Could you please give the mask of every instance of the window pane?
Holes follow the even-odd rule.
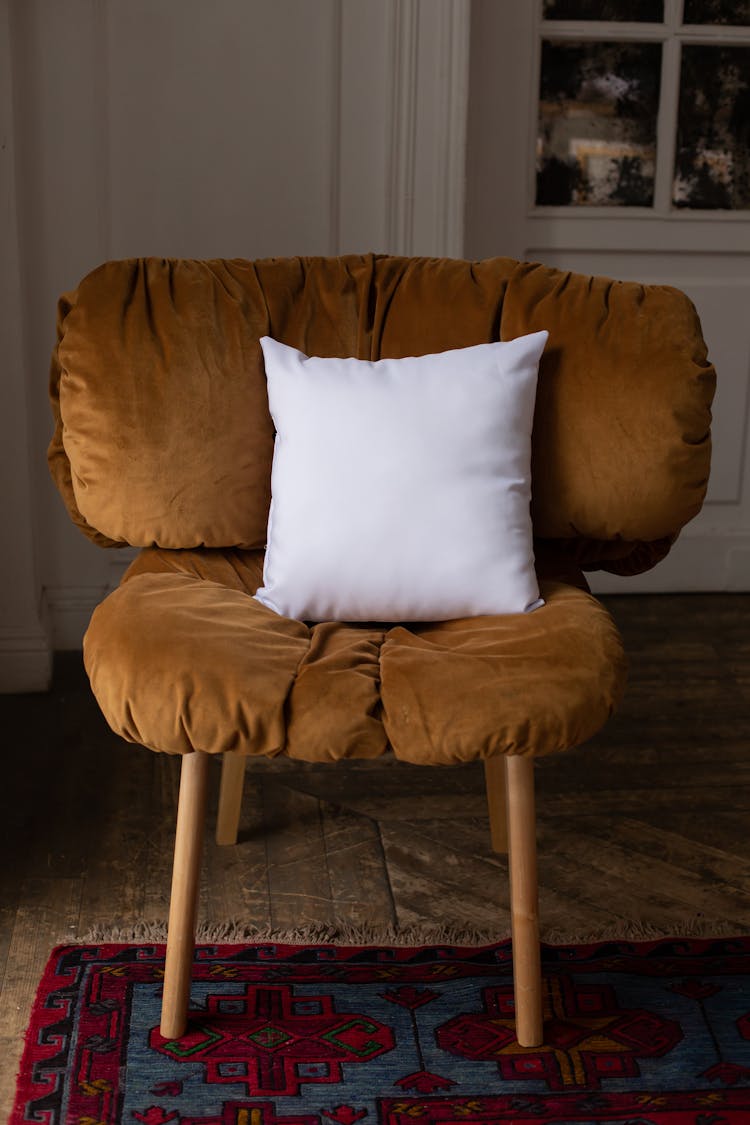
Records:
[[[673,202],[676,207],[702,209],[744,209],[750,207],[750,47],[684,45],[682,59]]]
[[[592,205],[651,206],[653,201],[656,131],[662,47],[657,43],[561,42],[546,40],[542,46],[538,134],[536,203],[540,205]]]
[[[745,26],[750,25],[750,0],[685,0],[683,20],[684,24],[711,24]]]
[[[543,14],[546,19],[572,20],[583,19],[608,21],[662,22],[664,17],[664,7],[663,0],[543,0]]]

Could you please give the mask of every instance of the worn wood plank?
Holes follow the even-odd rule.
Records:
[[[600,902],[602,912],[607,911],[612,900],[617,899],[618,914],[622,912],[622,902],[627,900],[627,915],[635,919],[645,919],[657,926],[669,926],[693,916],[709,917],[721,922],[734,922],[743,927],[750,927],[750,886],[744,891],[724,886],[715,886],[711,880],[703,880],[692,871],[621,845],[618,840],[591,833],[585,820],[570,826],[558,819],[550,828],[547,822],[540,824],[540,846],[547,856],[547,871],[572,860],[576,866],[579,884],[601,886]]]
[[[96,838],[90,840],[85,858],[80,914],[81,933],[101,925],[130,926],[143,919],[145,908],[144,870],[151,862],[152,833],[154,814],[151,798],[155,757],[139,748],[121,745],[109,758],[110,765],[107,776],[107,788],[113,796],[108,799],[106,810],[100,808],[94,822]],[[113,901],[117,908],[113,914]]]
[[[405,833],[401,823],[385,824],[382,829],[389,842],[387,858],[401,923],[407,916],[413,924],[416,915],[434,925],[452,921],[501,934],[509,930],[508,856],[493,853],[490,842],[487,818],[465,818],[415,821]],[[601,899],[581,894],[580,881],[564,882],[561,890],[555,883],[557,841],[542,839],[551,852],[539,851],[540,912],[544,933],[589,933],[603,924]],[[466,894],[466,908],[462,917],[456,917],[459,895]],[[422,892],[412,905],[415,888],[422,886]],[[574,887],[577,894],[565,893]]]
[[[687,845],[707,846],[718,850],[732,860],[748,855],[748,848],[740,843],[748,838],[748,811],[736,806],[734,801],[725,802],[723,807],[709,810],[703,808],[684,804],[672,809],[661,808],[658,813],[658,823],[665,829],[673,831],[686,841]]]
[[[258,776],[252,773],[252,764],[246,774],[237,845],[221,846],[214,841],[212,832],[207,833],[204,861],[204,878],[207,920],[232,920],[249,925],[264,927],[271,925],[270,899],[263,801],[263,787]]]
[[[150,922],[166,922],[169,910],[169,896],[174,848],[178,793],[181,761],[179,757],[160,754],[154,756],[150,791],[144,793],[143,799],[151,810],[148,834],[141,852],[141,866],[143,885],[143,920]],[[205,917],[207,908],[206,893],[203,888],[199,903],[199,917]]]
[[[263,802],[271,909],[271,924],[278,929],[290,929],[315,923],[334,924],[337,919],[326,862],[326,850],[318,798],[263,778]]]
[[[288,766],[283,777],[296,789],[338,805],[356,809],[364,815],[379,819],[382,812],[390,807],[393,811],[392,819],[413,818],[417,807],[421,813],[426,801],[444,801],[446,796],[478,795],[486,802],[483,774],[480,762],[453,768],[430,768],[401,762],[390,756],[368,764],[367,772],[355,767],[355,762],[341,763],[333,767],[329,765],[295,769],[296,762]],[[408,810],[401,806],[408,801]]]
[[[397,917],[380,832],[376,821],[340,806],[324,802],[321,806],[321,820],[328,873],[333,901],[336,905],[336,917],[341,923],[357,926],[366,924],[396,925]]]
[[[381,826],[385,854],[399,925],[413,925],[423,921],[433,925],[447,924],[497,932],[509,932],[510,921],[507,884],[507,857],[496,856],[489,848],[487,825],[482,828],[483,846],[472,854],[457,849],[454,842],[461,830],[461,825],[441,817],[438,822],[421,820],[412,824],[396,821],[384,822]]]
[[[0,877],[0,999],[6,983],[6,973],[13,968],[10,961],[11,945],[14,924],[20,904],[21,887],[11,879],[3,872]],[[0,1035],[4,1024],[3,1018],[0,1013]]]
[[[593,816],[577,822],[576,829],[582,827],[588,837],[598,838],[605,842],[611,856],[616,848],[624,862],[628,863],[631,856],[644,857],[649,863],[651,871],[657,874],[662,871],[668,881],[671,870],[676,870],[680,882],[690,901],[694,903],[696,894],[706,886],[729,895],[738,902],[746,900],[750,903],[750,858],[733,854],[725,849],[698,842],[666,827],[661,816],[655,824],[648,823],[645,817],[640,819],[621,817],[614,824],[610,817]],[[678,883],[677,878],[674,884],[676,894]]]
[[[693,785],[676,788],[655,786],[652,790],[647,786],[631,789],[609,788],[591,792],[583,791],[563,793],[554,796],[554,811],[563,814],[573,823],[577,817],[594,812],[605,813],[612,816],[625,815],[639,815],[646,805],[650,811],[650,815],[656,815],[662,810],[673,812],[690,808],[711,816],[723,812],[730,803],[735,810],[750,810],[750,793],[738,784],[729,784],[716,787]],[[545,817],[551,810],[545,809],[538,816]]]

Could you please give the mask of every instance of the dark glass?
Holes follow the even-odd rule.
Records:
[[[545,205],[651,206],[653,202],[657,120],[661,63],[661,44],[644,42],[568,42],[545,40],[542,47],[537,152],[536,204]]]
[[[683,24],[692,24],[750,26],[750,0],[685,0],[683,18]]]
[[[583,19],[610,22],[632,21],[637,22],[662,22],[664,18],[664,0],[543,0],[543,15],[546,19],[569,20]]]
[[[678,208],[738,210],[750,208],[750,48],[736,46],[684,45],[682,56],[673,203]]]

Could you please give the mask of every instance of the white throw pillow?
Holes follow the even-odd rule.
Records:
[[[541,604],[534,566],[530,512],[531,435],[539,360],[549,333],[541,331],[506,342],[483,344],[432,355],[374,361],[310,357],[267,336],[262,338],[270,408],[277,432],[272,469],[272,493],[263,581],[256,599],[279,614],[307,621],[428,621],[528,611]]]

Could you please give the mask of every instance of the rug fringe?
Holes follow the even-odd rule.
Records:
[[[699,914],[666,927],[657,925],[647,920],[638,919],[625,924],[609,923],[596,928],[580,932],[563,931],[555,928],[542,929],[542,940],[548,944],[583,944],[600,941],[647,941],[679,937],[690,937],[694,938],[709,937],[744,936],[747,927],[724,921],[712,921]]]
[[[245,943],[272,942],[291,945],[390,946],[428,946],[432,945],[479,946],[495,944],[510,939],[508,930],[487,930],[459,924],[430,925],[416,924],[397,927],[375,923],[363,924],[312,924],[291,929],[258,926],[231,918],[222,922],[199,922],[196,935],[198,943]],[[558,928],[542,928],[541,941],[550,945],[583,944],[600,941],[645,941],[676,937],[705,937],[740,936],[744,930],[727,922],[713,922],[700,914],[668,927],[660,927],[646,920],[637,920],[627,923],[611,923],[583,931],[565,931]],[[94,926],[79,939],[80,944],[103,943],[160,943],[166,940],[167,922],[155,920],[112,926]]]

